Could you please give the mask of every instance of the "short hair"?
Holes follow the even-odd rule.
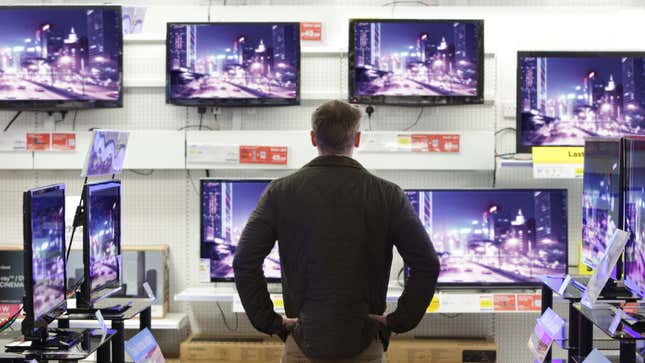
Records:
[[[341,154],[345,152],[353,147],[355,135],[359,131],[361,114],[359,110],[345,102],[335,100],[324,103],[317,108],[312,115],[312,126],[319,149],[324,152]]]

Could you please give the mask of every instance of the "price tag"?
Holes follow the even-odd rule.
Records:
[[[550,308],[543,313],[541,317],[537,319],[533,332],[528,342],[529,349],[537,362],[543,362],[554,340],[554,339],[562,337],[565,324],[564,320],[560,317]]]
[[[494,300],[492,295],[481,295],[479,300],[480,310],[483,311],[493,311],[494,309]]]
[[[558,291],[559,296],[560,295],[564,295],[565,292],[571,281],[572,277],[568,274],[567,274],[563,282]]]
[[[143,283],[143,287],[145,291],[149,301],[153,301],[157,299],[156,298],[153,292],[151,287],[147,281]]]
[[[411,134],[412,152],[426,152],[449,153],[460,153],[460,134]]]
[[[107,335],[108,331],[105,321],[100,310],[96,310],[95,315],[96,318],[98,322],[103,336]]]
[[[300,30],[301,40],[308,41],[322,41],[322,22],[300,22]]]
[[[565,179],[582,177],[583,173],[584,159],[584,147],[532,147],[533,163],[533,178],[544,178]]]
[[[593,349],[591,353],[587,356],[583,363],[611,363],[611,361],[607,358],[599,351],[597,349]]]
[[[622,320],[623,314],[623,310],[621,309],[617,309],[611,323],[609,327],[609,332],[613,335],[615,335],[618,328]]]
[[[241,145],[239,148],[239,156],[240,164],[263,164],[282,165],[286,165],[288,160],[288,146],[255,146]]]
[[[211,276],[210,270],[211,264],[210,259],[202,258],[201,257],[199,264],[199,282],[211,282]]]
[[[273,301],[274,308],[276,312],[280,313],[284,312],[284,303],[283,296],[280,294],[271,294],[270,296],[272,303]]]
[[[27,151],[46,151],[50,150],[51,144],[51,133],[27,133],[26,136]]]
[[[433,313],[439,311],[440,307],[441,307],[440,298],[438,295],[439,294],[435,294],[432,299],[426,311],[428,313]]]
[[[52,142],[51,151],[74,151],[76,148],[76,133],[52,133]]]

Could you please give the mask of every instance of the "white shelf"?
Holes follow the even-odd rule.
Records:
[[[199,287],[191,287],[184,290],[179,293],[175,294],[174,299],[175,301],[188,302],[232,302],[235,296],[237,296],[237,291],[232,288]]]
[[[500,158],[498,161],[498,165],[501,167],[526,167],[531,168],[533,167],[533,163],[532,159],[506,159]]]
[[[187,315],[184,313],[167,313],[165,318],[157,319],[153,318],[151,321],[151,328],[154,330],[178,330],[187,325]],[[90,329],[99,328],[99,323],[95,320],[70,320],[70,328]],[[124,325],[125,329],[130,329],[139,330],[140,324],[139,319],[130,319],[124,321]]]

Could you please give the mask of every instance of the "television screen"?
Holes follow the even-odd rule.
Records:
[[[532,146],[582,146],[586,137],[596,136],[603,137],[616,137],[628,135],[644,134],[645,118],[645,69],[645,53],[591,52],[518,52],[517,75],[517,152],[530,152]]]
[[[122,107],[122,53],[121,8],[115,6],[33,7],[0,7],[0,108],[41,109],[103,107]]]
[[[95,176],[119,174],[122,172],[124,163],[126,150],[129,137],[129,132],[124,131],[94,130],[92,136],[92,141],[86,156],[81,176]]]
[[[532,190],[494,190],[407,190],[407,195],[428,233],[441,261],[439,284],[472,286],[491,285],[539,285],[539,275],[567,274],[567,190],[554,189]]]
[[[31,208],[29,212],[30,218],[30,224],[31,244],[24,246],[30,249],[31,258],[32,290],[33,318],[35,322],[61,305],[65,300],[65,185],[58,185],[29,191]]]
[[[582,256],[584,264],[594,269],[607,250],[607,245],[617,228],[622,228],[622,180],[621,176],[622,162],[622,145],[620,139],[588,139],[585,143],[585,149],[582,206]]]
[[[112,182],[101,183],[88,185],[86,200],[87,225],[89,241],[89,271],[90,291],[96,291],[104,287],[119,285],[119,263],[121,243],[121,205],[120,182]]]
[[[299,104],[300,60],[300,29],[298,23],[169,23],[167,30],[167,101],[172,104],[202,106],[287,105]]]
[[[232,181],[228,180],[210,180],[206,179],[201,181],[201,245],[200,258],[210,260],[210,267],[211,281],[234,281],[233,261],[241,234],[250,215],[254,210],[269,181],[251,180]],[[277,243],[263,263],[265,277],[272,282],[281,279],[281,274],[278,247]]]
[[[645,139],[629,139],[625,140],[626,164],[625,213],[625,228],[630,234],[630,239],[627,244],[624,261],[625,279],[625,285],[636,294],[645,298]]]
[[[351,19],[350,24],[349,80],[350,102],[370,104],[404,104],[415,105],[483,103],[483,64],[484,60],[483,45],[483,20],[417,20]]]

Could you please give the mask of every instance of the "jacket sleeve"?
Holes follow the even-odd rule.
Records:
[[[236,287],[245,311],[253,326],[258,330],[267,334],[283,334],[282,317],[274,311],[274,307],[270,298],[263,270],[263,263],[276,242],[276,212],[272,197],[271,185],[264,193],[250,217],[241,235],[233,263]]]
[[[387,316],[388,327],[395,333],[403,333],[416,327],[424,316],[435,292],[440,268],[440,263],[427,232],[414,211],[407,197],[401,189],[397,188],[392,208],[391,221],[391,230],[393,242],[409,271],[409,276],[407,282],[394,312]]]

